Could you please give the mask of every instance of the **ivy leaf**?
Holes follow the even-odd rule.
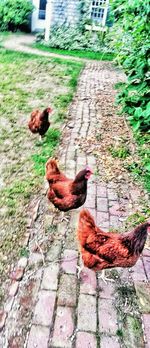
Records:
[[[135,122],[135,120],[133,124],[132,122],[133,130],[136,131],[140,128],[140,121]]]

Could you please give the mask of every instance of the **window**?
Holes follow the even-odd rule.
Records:
[[[98,0],[100,1],[96,0],[98,1],[92,1],[91,8],[91,18],[92,20],[102,24],[102,25],[106,25],[105,24],[107,14],[108,6],[107,6],[109,1],[107,0]]]
[[[39,14],[38,18],[42,20],[45,20],[46,4],[47,1],[45,0],[40,0],[39,5]]]

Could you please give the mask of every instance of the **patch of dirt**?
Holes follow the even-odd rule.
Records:
[[[137,160],[137,155],[135,151],[135,145],[132,138],[128,128],[125,120],[123,116],[118,116],[119,109],[114,106],[115,99],[115,95],[114,91],[110,86],[109,92],[105,90],[100,94],[97,95],[97,99],[96,103],[97,109],[97,126],[93,135],[87,138],[82,138],[80,141],[80,146],[82,150],[86,151],[87,154],[94,153],[97,159],[97,164],[98,172],[100,179],[106,182],[112,181],[116,183],[120,183],[132,182],[132,178],[131,178],[129,173],[125,167],[132,163],[133,159]],[[124,155],[127,158],[123,158]]]

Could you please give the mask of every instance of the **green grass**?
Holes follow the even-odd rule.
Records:
[[[76,89],[78,77],[84,65],[79,62],[75,62],[58,58],[51,59],[30,54],[14,52],[0,48],[0,73],[1,77],[0,92],[1,99],[0,120],[0,152],[1,160],[0,165],[2,185],[0,193],[0,228],[1,232],[0,247],[0,276],[2,288],[11,264],[15,262],[19,255],[26,254],[26,250],[22,249],[22,241],[26,228],[26,213],[29,202],[33,195],[38,195],[42,187],[43,179],[45,172],[45,164],[49,157],[54,156],[61,137],[61,123],[65,121],[67,113],[68,106],[71,101]],[[53,112],[51,119],[51,126],[42,142],[38,143],[38,136],[31,134],[28,129],[27,124],[30,114],[33,109],[41,109],[47,106],[52,106]]]
[[[59,143],[61,133],[59,129],[50,128],[47,133],[44,140],[42,146],[38,141],[36,147],[40,146],[41,148],[39,152],[32,155],[32,158],[34,162],[34,168],[37,174],[40,175],[44,176],[45,172],[45,165],[48,159],[49,158],[53,156],[54,154],[55,149]]]
[[[103,60],[112,61],[115,57],[116,56],[112,53],[95,52],[84,50],[65,50],[53,48],[51,48],[45,45],[38,43],[32,45],[33,48],[37,48],[41,50],[62,55],[66,55],[75,57],[87,59],[94,60]]]

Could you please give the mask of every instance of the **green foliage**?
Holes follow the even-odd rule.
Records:
[[[114,11],[115,23],[112,35],[113,39],[112,44],[118,54],[117,58],[118,62],[122,65],[128,77],[128,80],[124,88],[123,87],[118,96],[118,102],[121,102],[123,106],[123,111],[129,115],[129,119],[134,130],[146,131],[150,130],[150,113],[149,90],[150,73],[149,75],[150,55],[149,24],[150,7],[148,0],[132,0],[127,1],[123,0],[112,0],[112,7]]]
[[[29,257],[29,249],[25,247],[22,247],[20,250],[20,257]]]
[[[79,19],[78,27],[83,33],[85,30],[85,25],[87,24],[91,24],[92,20],[91,22],[90,15],[90,2],[92,1],[88,0],[79,0],[78,9],[80,14]]]
[[[127,227],[130,223],[130,227],[134,227],[137,226],[137,225],[142,223],[145,222],[146,218],[144,215],[138,212],[135,213],[129,216],[127,220],[126,219],[126,223]]]
[[[130,152],[128,148],[124,146],[120,146],[122,147],[115,148],[111,147],[110,149],[109,147],[109,150],[112,156],[115,158],[125,159],[129,156]]]
[[[33,10],[33,6],[31,1],[29,0],[1,0],[0,3],[0,30],[2,31],[7,30],[11,30],[13,31],[18,29],[19,28],[23,28],[28,24],[29,16]]]
[[[50,38],[48,43],[47,46],[53,48],[69,50],[83,50],[85,51],[90,50],[94,52],[112,52],[109,47],[104,44],[104,39],[101,34],[102,33],[93,33],[92,31],[84,30],[80,27],[82,26],[75,27],[71,27],[67,25],[59,26],[59,27],[55,25],[51,30],[50,34]],[[38,35],[37,41],[39,41],[41,36]],[[42,40],[41,43],[43,42],[44,43]]]
[[[101,51],[105,52],[109,51],[109,48],[104,46],[103,43],[101,46],[101,37],[96,33],[92,34],[94,33],[90,31],[84,31],[79,27],[74,27],[70,28],[69,26],[65,25],[64,25],[60,27],[55,26],[51,29],[49,42],[48,46],[51,47],[63,49],[68,50],[91,50],[95,52],[99,52]]]

